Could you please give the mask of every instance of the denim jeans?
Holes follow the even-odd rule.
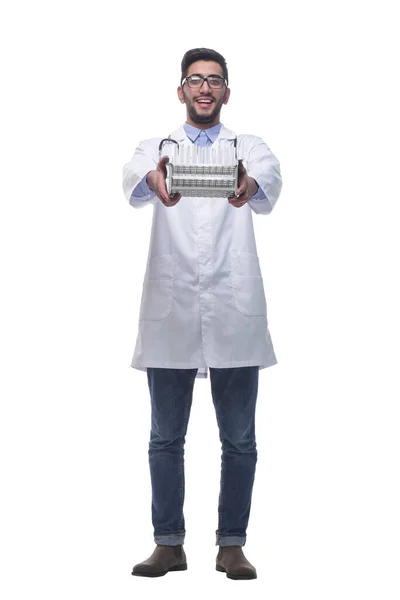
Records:
[[[234,368],[210,368],[211,389],[222,447],[221,474],[218,510],[218,528],[216,532],[216,546],[245,546],[257,457],[255,434],[255,412],[258,387],[259,366]],[[149,460],[152,490],[152,517],[155,544],[176,546],[185,542],[185,524],[183,510],[185,488],[184,465],[184,446],[192,402],[193,390],[197,369],[146,368],[151,399],[151,430],[149,448]]]

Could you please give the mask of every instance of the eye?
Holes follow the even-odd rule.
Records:
[[[191,83],[195,83],[193,84],[199,83],[202,79],[202,78],[196,75],[191,75],[193,76],[189,76],[188,79],[190,82]]]
[[[213,77],[211,77],[208,79],[210,86],[215,87],[222,87],[224,80],[221,78],[217,76]]]

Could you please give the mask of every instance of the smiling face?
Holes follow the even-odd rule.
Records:
[[[224,85],[221,89],[213,89],[209,87],[208,82],[204,81],[200,88],[190,88],[187,82],[178,87],[178,96],[182,104],[186,104],[187,114],[187,123],[195,127],[207,125],[206,129],[219,123],[220,119],[220,111],[223,104],[227,104],[230,94],[230,89]],[[223,77],[222,67],[216,62],[199,60],[191,64],[185,76],[194,75],[201,75],[205,77],[216,75]]]

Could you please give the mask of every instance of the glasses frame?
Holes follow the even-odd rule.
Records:
[[[192,74],[183,78],[181,83],[181,87],[183,87],[184,83],[188,84],[189,88],[194,89],[201,89],[201,88],[204,84],[204,82],[206,82],[210,89],[222,89],[224,85],[227,86],[227,82],[225,78],[218,75],[211,75],[207,77],[205,77],[199,74],[192,73]],[[197,87],[194,87],[190,85],[188,79],[193,76],[199,77],[202,81],[201,85]],[[213,80],[217,78],[223,82],[222,83],[221,87],[216,88],[211,86],[208,80],[213,78]]]

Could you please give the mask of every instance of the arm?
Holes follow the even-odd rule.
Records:
[[[147,177],[153,172],[149,172],[140,182],[134,189],[132,193],[131,197],[140,198],[151,195],[152,191],[147,182]]]
[[[148,186],[147,175],[157,168],[158,157],[157,152],[157,140],[147,140],[140,142],[131,160],[123,168],[123,189],[127,200],[133,207],[138,208],[157,201],[157,197],[153,190]]]
[[[159,198],[165,206],[170,207],[175,206],[181,197],[178,193],[173,196],[168,196],[166,185],[166,178],[167,174],[166,165],[169,156],[158,158],[158,148],[159,140],[155,139],[146,141],[140,143],[131,160],[123,169],[123,188],[127,199],[132,206],[139,208],[149,203],[156,203]]]
[[[253,179],[257,187],[257,192],[253,195],[251,199],[254,200],[264,200],[266,197],[262,189],[262,188],[259,187],[257,182]]]
[[[252,138],[250,147],[243,162],[249,177],[253,178],[259,187],[257,193],[248,202],[251,208],[255,213],[262,214],[269,214],[272,210],[280,194],[282,186],[282,182],[279,162],[267,145],[259,138]]]

